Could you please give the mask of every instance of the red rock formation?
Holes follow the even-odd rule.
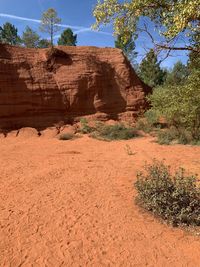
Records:
[[[109,48],[83,47],[58,47],[52,51],[47,49],[30,49],[5,45],[0,45],[0,128],[15,129],[22,127],[27,127],[44,128],[60,121],[67,123],[72,122],[76,117],[95,114],[97,116],[110,119],[116,119],[129,116],[132,120],[144,109],[146,105],[144,97],[151,89],[143,84],[137,76],[127,60],[119,49]]]

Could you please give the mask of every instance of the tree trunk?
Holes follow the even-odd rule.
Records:
[[[50,32],[51,38],[51,47],[53,47],[53,28],[54,26],[52,21],[51,24],[51,34]]]

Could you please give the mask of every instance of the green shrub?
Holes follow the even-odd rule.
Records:
[[[90,133],[94,131],[94,128],[90,127],[88,124],[88,122],[86,118],[82,118],[80,119],[81,127],[80,132],[84,134],[86,134]]]
[[[136,129],[139,130],[144,131],[146,133],[150,133],[153,129],[152,125],[148,123],[148,122],[145,118],[141,118],[137,120],[136,125]]]
[[[157,215],[168,222],[176,226],[183,224],[200,226],[200,188],[197,184],[197,176],[190,175],[186,177],[184,169],[179,169],[173,176],[170,172],[170,168],[162,162],[154,161],[152,165],[145,165],[145,173],[142,172],[137,175],[137,180],[135,186],[138,192],[137,201],[138,204]]]
[[[162,131],[159,131],[157,136],[157,140],[160,145],[169,145],[172,141],[176,139],[176,138],[170,130],[166,130]]]
[[[144,115],[148,124],[152,127],[155,126],[157,126],[159,122],[159,117],[160,119],[159,113],[155,110],[149,109],[151,110],[146,111]]]
[[[178,144],[187,144],[198,145],[199,140],[194,139],[189,131],[188,131],[184,129],[177,129],[173,127],[171,127],[168,129],[159,131],[157,135],[157,139],[159,144],[163,145],[164,144],[169,145],[172,141],[176,140]]]
[[[200,70],[195,70],[197,71],[192,72],[187,80],[184,85],[175,86],[171,85],[158,88],[155,88],[152,95],[148,98],[151,103],[152,107],[149,112],[152,112],[166,119],[169,125],[175,126],[178,129],[184,129],[189,132],[194,140],[200,140]]]
[[[179,129],[177,136],[178,142],[178,143],[183,144],[192,144],[193,142],[193,144],[198,140],[193,139],[193,138],[190,132],[189,132],[184,129]]]
[[[59,140],[70,140],[74,138],[74,135],[69,133],[63,133],[65,134],[61,134],[59,137]]]
[[[200,146],[200,140],[193,140],[190,144],[192,145],[199,146]]]
[[[136,132],[135,131],[133,128],[127,127],[122,124],[110,125],[106,125],[100,124],[97,128],[96,130],[91,136],[95,138],[109,141],[114,140],[127,140],[137,136]]]

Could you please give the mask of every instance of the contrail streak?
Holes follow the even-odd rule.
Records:
[[[100,31],[96,31],[96,32],[91,30],[91,28],[87,27],[79,26],[75,25],[61,24],[57,24],[57,26],[64,28],[69,28],[74,29],[76,34],[78,33],[87,32],[92,32],[101,34],[108,35],[112,36],[112,34],[107,32]],[[35,19],[24,17],[9,14],[1,13],[0,12],[0,17],[4,18],[8,18],[23,21],[25,21],[37,23],[41,23],[41,20]]]

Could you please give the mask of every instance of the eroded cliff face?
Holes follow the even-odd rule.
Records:
[[[76,118],[81,116],[92,115],[106,119],[113,119],[128,118],[134,120],[141,111],[145,109],[146,105],[144,97],[151,89],[143,84],[137,76],[124,56],[121,50],[112,48],[80,47],[58,47],[52,51],[48,49],[29,49],[4,45],[0,45],[0,129],[16,129],[22,127],[26,127],[45,128],[61,121],[65,123],[72,123]]]

